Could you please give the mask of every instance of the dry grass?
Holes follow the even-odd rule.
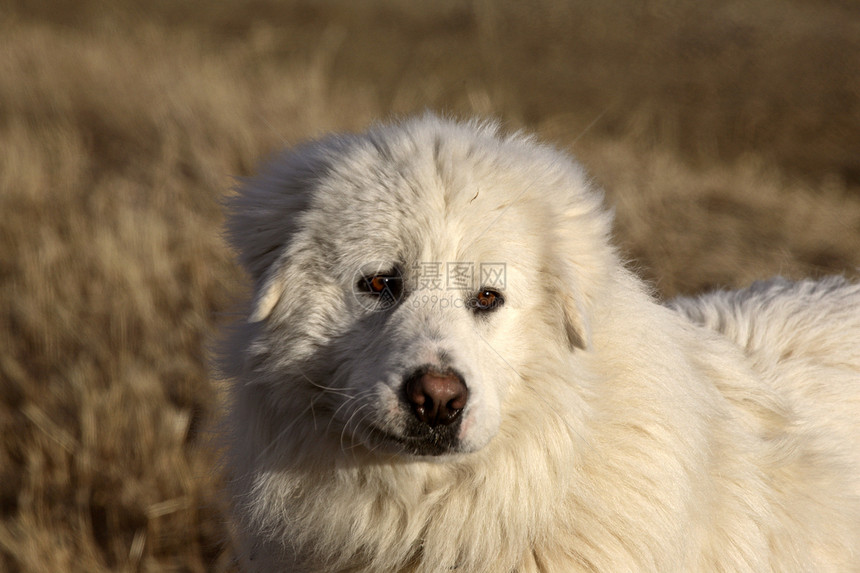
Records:
[[[255,0],[209,3],[0,0],[0,340],[0,571],[222,570],[231,568],[231,544],[205,429],[218,410],[219,390],[207,371],[207,342],[244,287],[219,235],[219,197],[273,149],[333,129],[357,129],[376,119],[431,107],[463,115],[492,114],[514,127],[532,128],[579,155],[608,190],[619,214],[618,240],[665,295],[721,285],[737,285],[762,276],[854,272],[860,261],[860,11],[853,2],[789,0],[569,4],[558,2],[442,2],[426,8],[403,0],[292,2]]]

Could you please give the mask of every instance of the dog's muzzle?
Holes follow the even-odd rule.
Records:
[[[456,450],[459,440],[458,436],[464,410],[469,400],[469,391],[464,379],[459,373],[450,369],[442,371],[429,367],[421,367],[405,378],[403,385],[403,397],[409,416],[406,426],[405,435],[409,449],[416,455],[441,455]]]

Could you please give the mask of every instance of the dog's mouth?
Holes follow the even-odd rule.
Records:
[[[364,442],[368,445],[370,450],[384,450],[402,455],[421,456],[439,456],[460,452],[460,441],[457,435],[456,426],[431,427],[425,424],[415,422],[408,425],[404,434],[398,435],[374,426],[367,426],[364,430]]]

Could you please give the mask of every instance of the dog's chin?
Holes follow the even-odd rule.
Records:
[[[364,444],[368,451],[388,456],[393,455],[409,458],[441,458],[469,453],[472,449],[457,437],[456,428],[451,427],[433,428],[410,428],[405,432],[391,432],[375,427],[370,426],[362,429],[359,441]]]

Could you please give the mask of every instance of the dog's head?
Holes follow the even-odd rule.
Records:
[[[340,448],[423,456],[473,452],[488,444],[523,391],[540,391],[530,387],[534,367],[589,350],[591,297],[598,295],[614,256],[607,240],[610,222],[599,193],[591,189],[581,169],[566,156],[519,134],[502,136],[494,124],[456,123],[429,115],[403,123],[377,127],[361,135],[331,137],[303,147],[275,160],[261,175],[247,182],[230,203],[229,235],[255,285],[249,330],[242,349],[242,385],[265,396],[261,404],[303,440],[312,435],[340,440]]]

